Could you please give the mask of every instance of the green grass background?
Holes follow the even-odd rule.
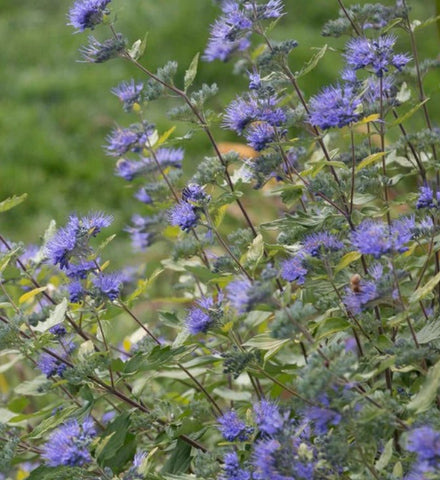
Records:
[[[0,0],[0,55],[2,68],[0,74],[0,199],[25,192],[29,194],[27,201],[15,209],[2,215],[0,219],[0,232],[16,241],[36,242],[52,218],[62,224],[70,212],[85,213],[90,210],[103,210],[116,216],[114,230],[119,232],[139,206],[123,180],[113,175],[114,159],[106,156],[102,148],[106,136],[115,124],[127,125],[136,119],[122,111],[118,100],[109,90],[123,80],[143,77],[130,65],[118,59],[99,65],[78,63],[80,46],[87,43],[87,34],[73,34],[73,29],[66,25],[66,14],[72,2],[49,0]],[[141,61],[153,70],[171,59],[179,61],[179,76],[180,80],[195,53],[204,49],[209,33],[209,27],[220,10],[211,0],[113,0],[110,7],[117,16],[117,30],[123,32],[132,43],[148,33],[147,49]],[[343,40],[325,39],[319,35],[325,21],[336,16],[338,9],[336,0],[286,0],[288,14],[273,33],[276,38],[295,38],[301,43],[291,58],[292,69],[297,70],[313,53],[312,47],[319,47],[327,42],[336,49],[342,48]],[[217,82],[221,91],[212,106],[220,107],[228,102],[236,92],[246,88],[246,82],[232,74],[232,64],[201,63],[198,78],[208,83]],[[329,52],[313,74],[304,79],[301,85],[307,96],[317,92],[320,87],[337,79],[341,61],[337,52]],[[421,57],[437,56],[440,44],[435,24],[418,34]],[[190,172],[198,160],[210,150],[205,138],[197,135],[189,144],[185,169]],[[430,0],[412,0],[413,17],[422,19],[435,14],[435,2]],[[436,71],[427,77],[427,90],[433,101],[430,107],[437,115],[439,76]],[[163,116],[163,105],[151,103],[149,116],[162,130],[170,128],[170,122]],[[95,33],[98,38],[105,39],[104,27],[98,27]],[[219,139],[233,139],[228,133],[218,131]],[[120,233],[120,241],[126,241],[126,234]]]

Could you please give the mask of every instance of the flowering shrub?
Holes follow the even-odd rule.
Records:
[[[338,80],[307,99],[301,86],[324,55],[337,55],[324,45],[302,69],[295,62],[296,40],[272,41],[271,31],[287,12],[281,0],[222,0],[201,61],[221,61],[249,79],[249,86],[220,111],[212,111],[218,85],[196,85],[199,55],[195,55],[183,78],[176,76],[177,64],[171,61],[153,73],[143,59],[145,41],[130,41],[119,31],[111,0],[75,0],[67,16],[76,33],[95,31],[81,51],[83,62],[102,63],[112,59],[129,62],[143,77],[127,80],[112,89],[127,115],[127,126],[116,126],[106,139],[105,153],[115,159],[115,174],[131,188],[140,205],[126,228],[139,261],[139,268],[116,271],[105,257],[113,237],[105,234],[113,219],[108,213],[72,214],[61,227],[49,226],[41,245],[27,246],[0,236],[0,387],[4,384],[0,422],[0,479],[133,479],[170,480],[425,479],[440,478],[440,353],[439,152],[440,134],[431,118],[423,78],[439,61],[418,59],[416,33],[432,21],[414,22],[406,0],[389,7],[380,4],[340,5],[340,17],[322,27],[326,37],[348,36],[342,57],[345,65]],[[201,131],[211,145],[190,179],[184,172],[186,145],[195,130]],[[154,101],[169,106],[170,130],[159,132],[149,117],[148,105]],[[17,196],[0,202],[0,211],[8,210],[25,199]],[[223,130],[232,130],[236,143],[222,143]],[[183,136],[174,132],[177,121],[189,127]],[[403,37],[408,36],[411,52],[402,51]],[[159,267],[149,267],[150,251]]]

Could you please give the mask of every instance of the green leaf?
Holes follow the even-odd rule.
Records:
[[[344,269],[349,265],[360,258],[362,254],[356,251],[351,251],[353,252],[349,252],[343,256],[339,263],[336,267],[334,272],[338,272]]]
[[[309,73],[316,67],[319,62],[324,56],[328,48],[328,44],[325,44],[322,48],[318,50],[318,52],[314,54],[307,64],[297,73],[295,75],[296,79],[298,79],[304,76]]]
[[[186,92],[193,82],[196,77],[197,73],[199,57],[199,53],[196,53],[191,62],[189,67],[186,71],[184,77],[184,91]]]
[[[77,467],[69,467],[65,466],[55,467],[40,466],[32,471],[26,480],[81,480],[86,478],[90,478],[87,473],[83,468]]]
[[[68,303],[66,298],[64,298],[61,303],[56,306],[51,313],[47,320],[43,322],[39,322],[33,329],[35,331],[40,333],[45,332],[50,329],[50,328],[63,322],[67,309]]]
[[[102,435],[101,443],[97,448],[97,457],[98,463],[102,466],[111,468],[116,473],[121,472],[124,467],[126,462],[132,458],[136,450],[136,445],[135,436],[129,432],[130,426],[130,414],[126,412],[116,418],[107,426]]]
[[[440,323],[437,319],[437,321],[426,324],[417,334],[417,339],[419,344],[426,344],[431,342],[440,338]]]
[[[424,383],[420,390],[406,407],[410,410],[414,410],[416,414],[418,414],[427,411],[430,407],[436,396],[440,385],[440,360],[434,366],[430,368],[428,372]]]
[[[60,410],[57,410],[55,414],[50,416],[39,423],[32,431],[27,437],[28,439],[35,440],[45,437],[47,432],[55,428],[65,421],[65,420],[73,415],[78,411],[78,407],[74,406],[66,407]]]
[[[410,303],[414,303],[419,301],[426,297],[436,286],[440,281],[440,271],[423,286],[418,288],[411,296],[409,300]]]
[[[44,287],[39,287],[32,290],[20,296],[19,300],[19,304],[22,304],[26,302],[34,297],[38,294],[46,290],[47,288],[47,286],[42,286]]]
[[[0,273],[1,273],[5,270],[9,263],[11,259],[12,258],[20,251],[20,247],[18,247],[6,253],[0,261]]]
[[[412,116],[426,103],[431,99],[427,98],[415,106],[402,116],[401,116],[392,122],[389,126],[389,128],[391,128],[404,122],[410,118]]]
[[[20,204],[27,198],[28,195],[29,194],[25,193],[19,196],[15,196],[15,195],[4,200],[4,201],[0,202],[0,213],[5,212],[11,209]]]
[[[132,46],[132,47],[127,50],[129,55],[132,59],[137,60],[142,56],[145,50],[147,42],[147,39],[148,33],[146,33],[143,39],[144,40],[139,39],[134,42]]]
[[[385,154],[387,152],[379,152],[372,154],[363,159],[357,166],[356,168],[356,172],[357,172],[368,166],[369,166],[381,159]]]
[[[381,471],[386,468],[390,461],[392,457],[393,451],[393,446],[394,440],[392,437],[386,444],[380,456],[375,465],[375,468],[379,471]]]
[[[262,235],[258,234],[253,240],[246,253],[243,259],[244,267],[252,270],[254,272],[264,255],[264,243]]]
[[[236,391],[225,388],[214,388],[213,393],[222,398],[229,401],[251,401],[252,397],[251,393],[246,391]]]
[[[191,446],[182,440],[178,439],[174,451],[168,459],[161,471],[161,473],[166,474],[178,474],[186,471],[190,465],[191,459]]]
[[[346,320],[342,318],[336,317],[329,317],[321,323],[319,325],[317,333],[317,340],[324,338],[338,332],[347,330],[351,327],[350,323]]]
[[[43,387],[50,383],[46,377],[46,376],[42,374],[34,378],[35,379],[25,381],[20,383],[14,390],[17,394],[33,396],[39,396],[47,394],[43,388]]]

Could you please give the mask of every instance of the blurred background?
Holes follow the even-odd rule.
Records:
[[[127,126],[136,120],[133,116],[123,112],[118,100],[109,90],[120,82],[132,78],[143,80],[141,74],[119,58],[100,65],[80,63],[78,49],[87,42],[87,33],[74,34],[65,17],[73,1],[39,0],[33,3],[26,0],[0,0],[0,55],[2,68],[0,74],[0,200],[15,194],[29,193],[28,201],[0,217],[0,231],[14,241],[37,242],[52,218],[62,225],[71,211],[83,214],[91,210],[103,210],[115,216],[114,231],[118,233],[120,242],[128,242],[128,235],[120,231],[134,213],[142,209],[123,179],[113,176],[115,160],[104,153],[105,137],[115,125]],[[148,33],[147,48],[141,60],[152,71],[170,60],[179,60],[179,70],[177,78],[181,79],[196,51],[203,52],[209,35],[209,27],[220,11],[214,0],[112,0],[111,11],[118,16],[116,29],[125,35],[131,43]],[[303,79],[301,85],[307,97],[315,93],[324,85],[335,81],[338,77],[341,61],[338,50],[342,49],[345,39],[322,38],[320,34],[323,23],[337,16],[338,9],[337,0],[285,0],[287,14],[272,33],[276,39],[297,39],[300,45],[291,56],[292,70],[298,70],[314,53],[313,49],[327,43],[335,50],[329,52],[313,74]],[[237,92],[247,89],[247,82],[233,74],[233,63],[200,63],[198,81],[217,82],[221,93],[211,103],[219,112]],[[437,57],[440,43],[436,22],[418,34],[421,58]],[[188,143],[184,169],[190,174],[198,160],[212,151],[201,134]],[[439,72],[432,72],[427,77],[427,93],[432,99],[429,105],[435,124],[439,113]],[[413,9],[412,18],[422,20],[435,15],[435,0],[410,0]],[[172,124],[163,114],[164,109],[160,102],[149,105],[150,121],[155,122],[163,132]],[[223,140],[237,140],[227,132],[219,130],[218,137]],[[105,27],[99,26],[94,33],[101,39],[106,38]],[[403,50],[408,47],[405,39],[398,46]],[[395,0],[385,0],[384,4],[393,5]],[[347,7],[356,2],[346,0]]]

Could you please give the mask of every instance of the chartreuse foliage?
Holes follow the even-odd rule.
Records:
[[[117,124],[106,137],[105,153],[114,159],[116,176],[125,181],[140,205],[126,228],[140,261],[137,268],[116,270],[106,257],[115,235],[105,235],[113,219],[108,213],[71,214],[61,227],[51,223],[39,244],[29,246],[0,237],[0,392],[0,479],[118,479],[181,480],[408,479],[437,478],[440,467],[440,381],[439,136],[423,77],[438,61],[418,58],[417,44],[426,27],[439,19],[415,20],[405,0],[386,7],[380,4],[346,5],[339,0],[340,16],[322,27],[326,37],[347,36],[339,79],[308,98],[302,89],[323,57],[336,54],[330,37],[303,67],[295,62],[296,39],[272,40],[278,22],[289,14],[281,0],[219,0],[219,13],[204,52],[196,52],[182,77],[174,60],[155,70],[148,67],[148,38],[130,39],[120,32],[111,0],[75,0],[67,17],[76,32],[94,30],[80,53],[86,62],[125,61],[144,76],[143,80],[128,79],[112,89],[127,116],[126,124]],[[200,62],[235,61],[235,72],[247,78],[249,87],[221,108],[216,97],[221,85],[203,83]],[[203,135],[210,146],[191,178],[184,176],[185,146]],[[158,102],[171,125],[162,132],[148,116],[151,102]],[[0,202],[1,214],[27,198],[22,194]],[[224,128],[233,132],[235,142],[221,142]]]

